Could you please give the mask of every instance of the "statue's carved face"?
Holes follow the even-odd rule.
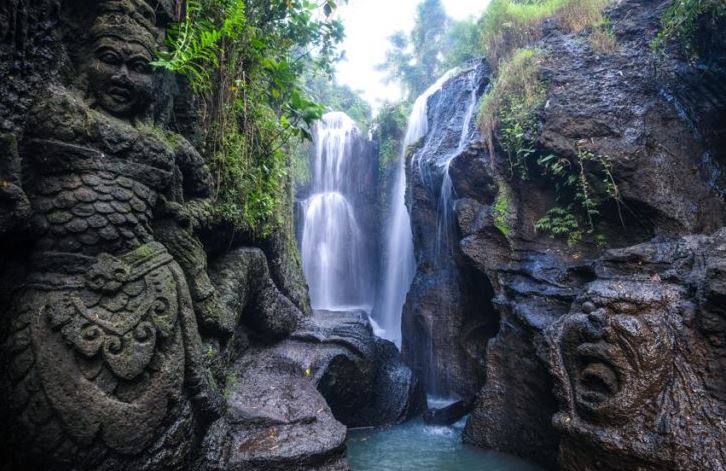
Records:
[[[139,114],[148,106],[152,98],[153,90],[152,69],[150,63],[152,59],[150,52],[140,44],[133,42],[124,42],[114,37],[100,37],[95,43],[93,53],[86,65],[86,70],[88,74],[91,96],[99,107],[114,116],[127,119]]]
[[[569,315],[563,327],[560,346],[572,389],[574,402],[578,412],[584,419],[599,422],[623,422],[632,417],[648,400],[657,396],[662,390],[672,369],[674,342],[672,311],[676,295],[662,284],[605,281],[594,283],[579,300],[574,314]]]

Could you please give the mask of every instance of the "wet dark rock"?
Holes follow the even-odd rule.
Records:
[[[423,418],[425,423],[430,425],[447,426],[456,423],[472,411],[474,407],[474,400],[462,400],[464,401],[459,401],[443,408],[435,409],[428,409],[424,414]]]
[[[365,311],[339,312],[316,311],[313,325],[306,325],[293,335],[293,339],[319,344],[315,350],[319,356],[311,363],[318,366],[312,370],[319,371],[318,388],[330,405],[337,419],[349,427],[376,426],[397,424],[414,417],[426,408],[425,394],[419,378],[401,360],[398,350],[391,342],[375,337]],[[303,347],[309,351],[312,347]]]
[[[726,455],[721,445],[726,437],[726,422],[715,417],[724,417],[723,374],[724,353],[723,342],[712,337],[716,332],[723,333],[726,323],[721,306],[715,307],[710,300],[723,296],[724,260],[726,253],[726,228],[710,236],[693,236],[674,241],[649,243],[626,249],[609,251],[597,264],[597,279],[582,290],[569,312],[548,328],[543,352],[555,380],[559,410],[552,421],[561,435],[560,464],[565,469],[585,469],[596,466],[601,469],[687,469],[697,464],[704,469],[720,469],[726,466]]]
[[[413,155],[409,200],[419,272],[408,298],[404,318],[404,354],[417,366],[438,362],[464,344],[472,369],[463,370],[481,386],[463,436],[467,443],[524,456],[550,469],[723,469],[723,453],[715,444],[723,440],[723,422],[704,418],[724,416],[723,318],[723,244],[726,209],[723,198],[724,74],[723,24],[710,24],[699,32],[703,61],[692,65],[672,44],[657,69],[649,45],[660,27],[660,16],[670,2],[626,0],[607,9],[620,47],[611,54],[595,53],[583,35],[561,34],[552,22],[545,25],[545,37],[536,45],[544,55],[541,77],[549,86],[535,145],[537,153],[575,159],[580,146],[610,158],[623,205],[603,205],[595,229],[606,245],[600,249],[592,239],[573,246],[535,230],[535,222],[560,203],[551,184],[537,174],[527,181],[512,180],[507,159],[496,138],[490,145],[475,134],[451,162],[449,172],[455,192],[456,249],[448,256],[447,270],[437,269],[434,255],[441,173],[432,172],[426,181]],[[452,80],[429,103],[429,141],[436,156],[457,148],[452,127],[468,105],[458,81]],[[484,306],[477,325],[453,332],[471,306]],[[483,288],[464,296],[466,282],[450,273],[468,273]],[[448,359],[449,382],[457,386],[459,361]],[[633,378],[624,373],[635,357],[643,370]],[[454,342],[431,341],[431,330],[446,336]],[[411,352],[427,352],[430,344],[437,353],[416,357]]]
[[[428,118],[430,132],[417,146],[411,157],[413,163],[408,169],[409,202],[412,224],[417,270],[403,313],[403,356],[422,376],[428,391],[441,395],[452,393],[465,397],[474,395],[482,383],[483,371],[478,350],[480,345],[486,341],[486,332],[495,328],[496,320],[486,297],[489,288],[485,279],[470,269],[456,243],[457,235],[452,211],[449,222],[443,222],[444,215],[440,207],[441,189],[444,183],[443,162],[459,153],[454,161],[466,161],[473,151],[468,148],[457,150],[468,113],[476,110],[468,107],[472,102],[472,93],[479,98],[489,82],[489,66],[479,63],[449,80],[440,91],[430,98]],[[475,119],[471,119],[466,130],[466,141],[476,140]],[[485,175],[474,161],[475,175]],[[454,184],[455,191],[467,191]],[[444,239],[436,240],[440,233]],[[468,168],[461,173],[468,173]]]
[[[374,337],[365,313],[361,311],[343,312],[316,311],[314,317],[305,321],[289,339],[270,347],[253,348],[235,364],[233,379],[227,384],[227,415],[213,426],[213,432],[205,446],[205,465],[215,469],[257,469],[261,470],[304,469],[348,469],[344,458],[346,426],[379,426],[399,423],[421,412],[425,407],[425,397],[410,369],[400,362],[398,352],[393,344]]]

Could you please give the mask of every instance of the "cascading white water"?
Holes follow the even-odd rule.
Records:
[[[464,149],[469,140],[471,132],[471,125],[478,101],[476,79],[476,70],[469,71],[470,99],[464,119],[457,149],[446,156],[446,158],[435,164],[443,170],[443,177],[438,205],[438,213],[436,246],[435,258],[437,263],[451,259],[453,247],[451,233],[453,229],[453,202],[456,196],[450,174],[450,164]]]
[[[315,151],[312,168],[312,195],[303,203],[304,215],[304,225],[302,239],[302,252],[303,268],[309,285],[312,307],[319,310],[345,310],[353,307],[370,308],[372,301],[370,285],[370,265],[365,249],[365,242],[351,201],[354,175],[351,175],[355,139],[362,139],[361,132],[352,120],[343,113],[335,112],[326,114],[315,128]]]
[[[455,69],[448,72],[442,77],[416,100],[409,118],[402,151],[398,166],[393,176],[394,180],[392,187],[388,222],[389,224],[385,233],[387,243],[383,264],[383,281],[380,299],[374,316],[383,330],[384,338],[393,341],[397,346],[401,347],[401,316],[406,297],[416,272],[410,216],[405,203],[406,183],[406,160],[407,148],[418,141],[428,133],[428,99],[434,94],[456,73]]]
[[[456,352],[452,351],[450,338],[458,334],[460,320],[468,306],[457,261],[456,250],[458,237],[454,204],[457,197],[452,176],[455,159],[465,153],[475,136],[474,116],[479,98],[483,76],[481,67],[474,66],[447,73],[435,87],[433,95],[426,97],[428,126],[423,127],[424,138],[417,144],[409,174],[415,179],[409,183],[415,191],[413,222],[423,237],[416,239],[415,256],[423,268],[414,278],[415,296],[407,300],[411,303],[411,311],[406,310],[405,338],[408,360],[423,372],[424,383],[429,393],[445,395],[453,391],[448,368],[457,362]],[[435,211],[435,220],[430,219],[431,210]]]

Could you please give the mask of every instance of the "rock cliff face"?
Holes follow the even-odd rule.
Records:
[[[450,162],[457,244],[446,270],[435,269],[432,240],[438,229],[436,200],[441,172],[426,181],[417,165],[417,156],[435,141],[448,141],[446,153],[458,147],[449,127],[469,106],[458,77],[429,99],[429,135],[412,156],[410,201],[419,273],[406,303],[404,351],[425,368],[447,372],[451,391],[461,394],[477,385],[482,386],[465,431],[465,442],[528,457],[551,469],[722,469],[726,463],[717,444],[725,440],[723,417],[723,299],[724,202],[723,157],[726,110],[723,25],[711,25],[702,32],[703,64],[691,65],[673,48],[656,67],[649,44],[660,28],[660,16],[670,2],[623,0],[607,9],[619,47],[613,53],[596,53],[583,35],[562,34],[553,23],[545,23],[543,40],[534,45],[542,51],[541,79],[548,85],[546,104],[538,117],[540,127],[533,139],[537,154],[576,159],[580,145],[608,158],[623,201],[603,208],[596,230],[604,236],[605,248],[586,242],[572,246],[535,230],[535,223],[557,202],[554,188],[536,174],[529,181],[512,180],[506,155],[496,138],[491,144],[475,134]],[[449,349],[418,360],[411,352],[425,352],[419,319],[435,320],[430,329],[442,338],[431,343]],[[478,319],[473,329],[458,330],[464,320]]]
[[[428,102],[429,133],[415,146],[415,150],[409,155],[407,199],[410,205],[417,271],[405,304],[402,323],[403,337],[402,351],[405,359],[425,378],[427,391],[445,396],[452,393],[465,397],[473,397],[480,386],[483,372],[480,348],[497,327],[490,300],[491,288],[486,278],[466,264],[457,242],[458,235],[452,205],[458,193],[452,183],[453,169],[449,168],[449,162],[455,162],[471,151],[470,146],[480,146],[475,117],[478,102],[489,83],[489,68],[480,62],[455,75]]]
[[[183,83],[150,67],[166,25],[176,18],[182,2],[131,0],[10,1],[0,3],[0,395],[0,459],[3,469],[345,469],[345,425],[380,425],[400,422],[419,412],[425,403],[417,378],[402,364],[393,345],[375,337],[365,315],[311,312],[290,228],[263,242],[234,228],[231,222],[210,212],[212,177],[194,143],[195,118]],[[174,126],[169,119],[172,108],[177,110]]]

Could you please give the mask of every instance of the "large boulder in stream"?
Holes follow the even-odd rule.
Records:
[[[375,337],[365,311],[340,312],[316,311],[311,319],[306,319],[289,339],[272,346],[253,348],[236,362],[228,388],[227,415],[213,425],[204,445],[204,465],[214,469],[247,470],[331,470],[348,469],[345,454],[346,426],[377,426],[398,424],[422,412],[426,406],[426,399],[418,379],[400,360],[398,351],[392,343]]]

